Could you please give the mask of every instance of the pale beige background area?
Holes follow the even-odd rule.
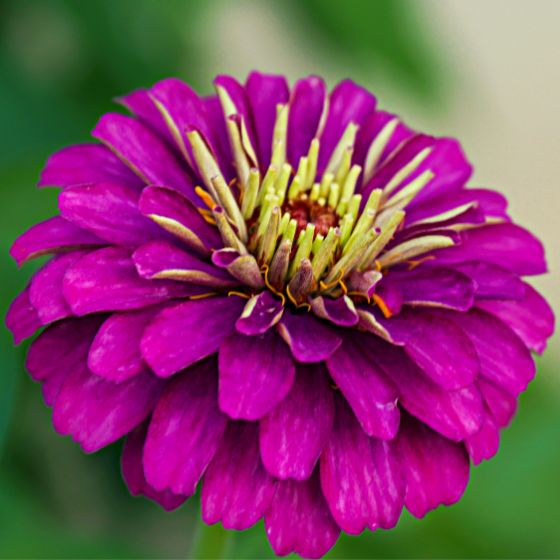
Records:
[[[416,0],[409,3],[429,41],[440,53],[445,82],[449,84],[445,103],[439,108],[428,110],[414,99],[414,92],[403,93],[402,88],[384,74],[373,79],[363,67],[353,68],[350,61],[334,60],[294,28],[277,3],[251,0],[217,2],[198,31],[200,41],[207,45],[211,53],[207,79],[211,80],[216,69],[242,77],[252,69],[285,73],[292,79],[311,73],[320,73],[332,83],[344,77],[352,77],[375,92],[382,106],[396,111],[414,126],[436,134],[457,136],[476,169],[473,184],[497,188],[509,197],[511,214],[519,222],[535,232],[545,243],[551,273],[533,282],[550,298],[558,316],[560,312],[560,76],[560,0]],[[548,357],[560,357],[560,338],[558,333],[551,343]]]

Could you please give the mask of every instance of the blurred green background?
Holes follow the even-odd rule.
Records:
[[[517,29],[523,29],[523,48],[538,48],[545,41],[560,47],[549,22],[560,18],[559,2],[489,2],[377,0],[212,0],[89,0],[4,0],[0,2],[0,264],[2,315],[33,270],[33,264],[18,272],[6,253],[14,238],[32,224],[53,214],[56,207],[55,192],[33,189],[47,155],[67,144],[85,141],[99,115],[113,109],[111,98],[171,75],[181,77],[203,93],[209,93],[214,74],[229,71],[242,80],[250,68],[286,73],[292,81],[304,73],[322,73],[330,83],[349,75],[375,91],[383,107],[409,114],[411,123],[437,133],[464,135],[468,155],[483,162],[476,179],[493,182],[514,200],[514,215],[544,235],[554,268],[558,262],[557,223],[547,230],[546,213],[558,215],[558,194],[546,177],[558,177],[545,155],[558,147],[558,126],[552,144],[546,140],[553,119],[558,119],[558,106],[545,106],[560,82],[557,59],[548,48],[537,59],[555,65],[536,75],[541,82],[532,84],[546,104],[533,114],[524,136],[511,133],[520,116],[514,109],[524,91],[518,64],[525,64],[530,75],[532,58],[516,58]],[[6,329],[2,327],[0,345],[0,558],[188,558],[199,527],[196,499],[169,515],[142,498],[131,498],[119,476],[120,443],[92,456],[85,456],[75,444],[56,435],[39,392],[22,368],[26,345],[14,349]],[[473,470],[470,484],[462,501],[451,508],[441,508],[420,521],[405,514],[396,530],[341,538],[329,557],[338,558],[560,558],[560,402],[557,366],[560,360],[557,338],[539,365],[539,376],[521,400],[519,413],[511,428],[504,432],[500,452],[494,460]],[[261,524],[245,533],[233,535],[227,545],[228,558],[272,557]],[[543,159],[531,168],[531,193],[526,192],[523,171],[529,165],[515,154],[532,149]],[[540,284],[554,299],[558,278]],[[209,540],[219,544],[223,537],[217,528]],[[502,130],[503,142],[488,143]]]

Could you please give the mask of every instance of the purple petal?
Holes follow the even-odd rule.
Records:
[[[59,207],[62,217],[112,244],[133,247],[146,242],[152,239],[165,236],[165,233],[150,220],[140,214],[138,208],[139,192],[115,183],[97,183],[68,188],[59,195]]]
[[[165,142],[147,127],[133,118],[123,115],[110,113],[103,116],[96,126],[92,134],[106,145],[147,184],[153,184],[171,187],[186,195],[195,204],[200,201],[194,191],[194,187],[186,168],[182,167]]]
[[[288,479],[305,480],[310,477],[331,431],[334,413],[332,390],[329,384],[328,376],[322,366],[300,366],[297,369],[296,379],[287,397],[260,422],[260,447],[263,463],[270,474],[279,479]]]
[[[112,314],[103,324],[99,330],[90,348],[88,358],[88,366],[93,373],[114,382],[119,383],[139,374],[146,366],[140,351],[140,342],[145,329],[155,315],[162,310],[162,306],[158,305],[139,310]]]
[[[141,277],[149,279],[163,279],[188,282],[202,286],[215,287],[232,287],[240,285],[228,273],[205,262],[183,250],[173,243],[165,240],[158,240],[149,242],[141,246],[133,253],[132,257],[138,273]]]
[[[327,366],[334,381],[346,399],[360,423],[363,430],[370,436],[388,440],[393,438],[399,429],[400,413],[397,405],[398,393],[395,387],[387,377],[384,371],[363,352],[372,336],[359,333],[353,333],[344,337],[344,343],[327,361]]]
[[[225,430],[227,422],[226,418],[219,410],[217,404],[217,375],[215,359],[211,359],[193,366],[172,380],[167,386],[153,413],[144,448],[144,469],[147,481],[158,491],[169,490],[176,494],[192,495],[206,468],[216,452]]]
[[[445,437],[455,441],[460,441],[479,430],[483,419],[483,406],[481,395],[474,384],[457,390],[451,391],[444,390],[429,379],[419,367],[400,349],[372,337],[365,348],[370,359],[378,363],[384,370],[388,379],[392,381],[397,388],[401,405],[411,414],[418,418]]]
[[[125,382],[117,384],[95,375],[88,371],[85,356],[82,363],[74,368],[64,380],[53,407],[53,423],[57,432],[63,435],[71,435],[74,441],[78,442],[86,453],[94,452],[121,438],[145,420],[152,410],[158,399],[163,387],[162,382],[150,373],[144,372]]]
[[[261,271],[257,261],[253,255],[249,254],[242,255],[235,249],[228,247],[212,252],[212,262],[218,267],[227,270],[231,275],[242,283],[256,290],[264,289],[265,285]]]
[[[543,273],[547,271],[543,247],[540,241],[525,229],[513,224],[507,223],[490,225],[465,231],[461,233],[462,242],[458,245],[437,251],[433,253],[439,263],[453,263],[474,260],[492,263],[500,266],[519,275],[534,275]]]
[[[414,271],[391,274],[391,281],[397,285],[402,295],[403,303],[413,305],[442,307],[466,311],[473,305],[475,288],[474,282],[466,275],[452,269],[437,267]]]
[[[150,89],[149,96],[160,104],[160,111],[165,112],[168,120],[167,125],[174,142],[183,153],[187,153],[192,162],[192,155],[189,142],[185,139],[185,130],[196,128],[212,146],[211,130],[207,123],[203,101],[187,84],[175,78],[168,78],[157,83]]]
[[[340,533],[340,529],[334,521],[331,515],[320,486],[319,476],[315,474],[311,479],[301,482],[289,480],[278,482],[276,492],[270,508],[266,513],[265,520],[266,534],[276,555],[283,556],[294,552],[305,558],[320,558],[333,547]]]
[[[221,247],[223,243],[217,229],[206,222],[193,204],[179,192],[163,187],[148,187],[142,192],[139,202],[139,209],[142,214],[150,218],[160,226],[180,239],[190,247],[202,253],[208,253],[211,249]]]
[[[295,359],[300,362],[305,363],[311,363],[324,361],[334,353],[342,342],[340,337],[336,334],[334,330],[316,319],[307,312],[301,313],[294,313],[290,310],[286,309],[281,321],[277,327],[280,334],[284,340],[289,346]]]
[[[489,460],[496,454],[499,448],[500,435],[498,426],[493,418],[490,414],[486,414],[483,424],[479,431],[466,439],[465,444],[466,449],[474,465],[477,465],[484,460]]]
[[[507,207],[507,199],[501,194],[490,190],[465,188],[460,190],[455,190],[452,192],[436,193],[432,196],[426,198],[418,204],[415,198],[407,209],[407,215],[406,219],[408,224],[414,224],[418,222],[433,218],[468,204],[472,204],[482,212],[484,216],[509,220],[506,213]]]
[[[204,477],[201,493],[201,515],[205,523],[213,524],[220,521],[225,529],[244,530],[252,526],[263,516],[269,505],[276,487],[274,480],[263,467],[259,454],[258,439],[258,428],[255,423],[239,422],[229,422],[223,441],[211,462]]]
[[[234,330],[235,322],[242,311],[245,300],[238,297],[216,297],[195,301],[189,301],[177,304],[159,313],[146,329],[141,341],[141,351],[144,358],[156,374],[162,377],[168,377],[181,370],[218,351],[222,343]]]
[[[347,405],[339,397],[336,401],[336,413],[334,427],[329,441],[321,458],[320,469],[322,489],[334,518],[343,531],[353,535],[361,533],[366,527],[373,531],[379,527],[387,529],[395,526],[402,510],[404,497],[404,484],[394,443],[368,437],[361,428]]]
[[[247,80],[245,88],[254,119],[256,136],[258,141],[258,147],[259,161],[263,169],[267,168],[270,162],[271,154],[273,131],[276,118],[276,106],[288,102],[289,90],[287,82],[284,76],[263,74],[258,72],[251,72]]]
[[[310,301],[311,307],[314,313],[320,318],[328,320],[336,325],[344,327],[349,327],[357,325],[359,317],[352,301],[349,297],[345,296],[334,299],[322,296],[318,296]]]
[[[214,81],[214,86],[223,88],[227,93],[235,106],[238,113],[242,118],[246,127],[251,145],[256,148],[257,144],[254,129],[254,121],[253,117],[245,89],[235,78],[225,75],[219,75]],[[224,115],[226,118],[232,116],[228,114],[229,115]]]
[[[358,132],[354,154],[353,163],[357,164],[363,167],[370,148],[372,143],[385,126],[397,116],[383,111],[376,111],[370,114]],[[393,151],[403,142],[411,137],[413,132],[401,122],[399,122],[389,139],[375,167],[376,170]]]
[[[329,96],[329,109],[325,125],[320,137],[320,149],[318,165],[318,170],[323,170],[346,128],[351,123],[361,125],[375,109],[376,101],[375,97],[365,89],[350,80],[344,80],[335,86]]]
[[[477,300],[482,299],[522,299],[525,293],[525,288],[523,283],[515,274],[496,265],[479,261],[469,261],[450,265],[456,270],[469,277],[474,282]]]
[[[80,319],[70,319],[55,323],[44,330],[31,344],[26,359],[26,367],[32,379],[42,384],[43,395],[47,405],[52,406],[65,379],[73,372],[83,369],[91,342],[104,317],[94,316]]]
[[[322,78],[311,76],[297,81],[292,91],[289,112],[287,144],[287,154],[289,163],[296,168],[301,158],[306,155],[309,149],[312,139],[316,136],[325,104],[326,88]]]
[[[221,410],[234,419],[256,420],[268,413],[285,398],[293,385],[295,374],[295,366],[289,351],[280,338],[273,330],[259,336],[249,337],[235,333],[225,340],[220,348],[219,355],[220,380],[219,387],[219,402]]]
[[[151,129],[158,136],[165,140],[170,147],[174,147],[174,141],[162,115],[153,101],[148,90],[140,88],[116,99],[117,102],[129,110],[144,125]]]
[[[128,435],[126,439],[121,458],[122,475],[132,496],[144,496],[158,503],[161,507],[167,511],[171,511],[177,508],[186,500],[185,496],[177,495],[167,490],[162,492],[158,492],[146,481],[143,464],[143,450],[146,436],[147,426],[147,422],[137,428]]]
[[[473,309],[467,313],[458,315],[448,312],[453,321],[468,335],[477,351],[480,362],[480,374],[484,377],[513,395],[517,395],[525,390],[535,374],[535,366],[530,352],[522,341],[504,322],[487,312],[481,310]]]
[[[517,407],[517,399],[511,395],[487,381],[480,379],[477,384],[483,397],[484,401],[489,412],[500,427],[506,427],[511,421],[515,414]]]
[[[400,455],[400,461],[406,480],[406,489],[405,504],[408,510],[416,517],[421,518],[429,511],[436,508],[441,504],[450,505],[458,501],[462,495],[467,485],[469,477],[469,466],[468,457],[462,444],[452,442],[440,436],[421,423],[410,418],[406,418],[399,433],[398,444]]]
[[[103,311],[116,311],[142,308],[176,297],[185,297],[205,292],[204,288],[183,283],[161,280],[150,281],[140,277],[137,272],[128,250],[115,247],[108,247],[88,254],[67,270],[63,283],[64,297],[75,315],[83,315]]]
[[[31,259],[48,254],[104,245],[107,243],[95,235],[73,224],[61,217],[56,216],[33,226],[15,240],[10,250],[10,254],[19,266]]]
[[[83,251],[73,251],[73,252],[56,256],[44,265],[35,275],[32,279],[29,290],[29,298],[31,303],[36,310],[42,323],[45,324],[68,317],[72,316],[72,312],[65,299],[63,293],[63,279],[68,268],[72,266],[87,253]]]
[[[555,324],[554,313],[544,298],[529,284],[524,284],[525,292],[523,299],[518,301],[504,300],[481,301],[477,302],[477,306],[497,317],[509,327],[518,335],[528,348],[541,354],[545,350],[548,338],[553,335]]]
[[[399,285],[393,281],[393,275],[390,277],[385,276],[375,287],[374,294],[372,294],[372,299],[378,306],[385,317],[388,318],[396,314],[400,313],[403,303],[403,296]]]
[[[29,286],[13,300],[7,312],[5,322],[6,326],[12,333],[14,340],[14,344],[18,344],[35,333],[43,324],[38,315],[37,311],[30,302],[29,295]]]
[[[87,184],[106,181],[119,183],[137,189],[142,189],[143,182],[106,147],[99,144],[83,144],[66,147],[50,156],[41,174],[38,186],[53,186],[66,187],[74,185]]]
[[[253,296],[247,303],[241,315],[236,323],[236,328],[239,333],[249,336],[259,335],[264,333],[273,326],[281,319],[284,309],[282,302],[276,298],[269,291],[265,291],[257,296]]]
[[[469,338],[459,327],[449,320],[424,311],[414,310],[406,310],[397,316],[387,319],[378,320],[389,333],[394,343],[404,346],[407,353],[424,371],[431,379],[447,390],[455,389],[466,386],[473,382],[479,372],[479,363],[477,353]]]

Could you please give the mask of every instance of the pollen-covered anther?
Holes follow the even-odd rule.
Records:
[[[372,190],[364,202],[362,193],[355,193],[362,180],[374,175],[379,159],[398,123],[396,119],[389,121],[371,145],[366,155],[366,171],[352,161],[359,126],[352,122],[347,125],[335,146],[323,171],[318,174],[318,165],[321,143],[319,136],[313,139],[306,154],[301,157],[295,170],[286,160],[289,107],[285,104],[277,104],[269,167],[262,173],[243,118],[226,91],[218,86],[218,94],[224,113],[236,170],[239,195],[237,200],[227,184],[209,146],[197,131],[187,133],[193,154],[208,191],[197,188],[197,193],[208,207],[225,244],[240,254],[252,253],[261,269],[265,264],[268,276],[266,282],[275,291],[300,304],[308,297],[324,293],[335,297],[346,293],[369,300],[381,270],[438,248],[446,247],[453,243],[451,237],[421,238],[405,241],[402,247],[386,250],[405,217],[404,207],[433,179],[434,173],[429,169],[417,172],[433,149],[429,147],[423,149],[396,173],[384,187]],[[368,277],[362,281],[354,273],[365,273],[374,270],[376,279]]]

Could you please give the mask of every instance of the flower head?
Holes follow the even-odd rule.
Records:
[[[456,140],[412,132],[398,117],[378,109],[371,93],[347,80],[328,93],[319,77],[301,79],[291,90],[283,77],[252,73],[244,86],[227,76],[215,79],[217,95],[202,99],[180,80],[168,79],[119,100],[136,116],[104,114],[92,133],[99,143],[67,147],[49,158],[39,184],[59,186],[59,215],[32,227],[14,243],[11,252],[18,264],[44,254],[53,254],[14,302],[6,318],[17,342],[45,326],[30,348],[26,365],[53,410],[55,428],[91,453],[124,436],[123,475],[132,493],[145,495],[169,510],[178,506],[200,486],[202,517],[207,524],[221,521],[225,528],[244,529],[263,519],[275,553],[320,557],[334,544],[341,530],[353,534],[396,525],[403,507],[419,518],[438,505],[457,502],[466,487],[470,467],[497,452],[500,430],[512,420],[518,396],[535,375],[531,351],[542,352],[553,329],[553,316],[545,300],[520,277],[546,272],[541,242],[508,218],[504,197],[490,190],[465,187],[472,170]]]

